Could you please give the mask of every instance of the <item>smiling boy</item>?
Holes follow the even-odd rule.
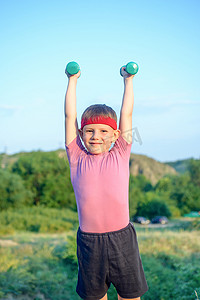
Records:
[[[89,106],[82,115],[80,130],[78,126],[76,108],[76,86],[80,73],[70,76],[65,99],[65,142],[70,168],[71,181],[74,189],[77,205],[79,220],[79,228],[77,232],[77,253],[79,269],[78,274],[78,281],[76,290],[80,297],[86,300],[107,300],[107,291],[112,283],[116,288],[119,300],[129,299],[138,300],[148,289],[139,252],[136,234],[133,224],[129,221],[129,161],[132,143],[130,138],[132,125],[132,115],[134,98],[133,93],[133,75],[129,75],[123,67],[122,72],[124,79],[124,93],[120,115],[119,128],[117,128],[117,117],[115,111],[110,107],[104,104],[97,104]]]

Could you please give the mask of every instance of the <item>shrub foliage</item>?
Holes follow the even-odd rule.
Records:
[[[70,170],[66,155],[60,155],[60,151],[46,152],[38,151],[36,152],[26,153],[20,154],[17,160],[12,163],[7,165],[5,169],[0,169],[0,210],[6,210],[10,208],[20,208],[30,206],[35,206],[53,208],[69,208],[76,211],[76,203],[73,189],[70,178]],[[170,217],[178,217],[192,211],[200,211],[200,160],[192,160],[188,164],[188,171],[179,175],[171,175],[161,178],[154,187],[150,181],[146,179],[143,175],[134,176],[130,175],[129,193],[130,209],[130,217],[138,214],[151,218],[157,215],[164,215]]]

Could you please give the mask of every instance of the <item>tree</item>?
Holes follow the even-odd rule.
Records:
[[[46,179],[45,182],[40,200],[40,205],[42,205],[48,207],[53,207],[57,208],[62,207],[66,207],[70,208],[77,211],[75,195],[72,187],[71,182],[68,182],[68,188],[66,182],[66,177],[61,174],[57,174],[56,176],[52,176],[52,174],[49,174]]]
[[[70,178],[70,171],[68,162],[64,158],[60,158],[57,152],[32,152],[34,153],[29,153],[19,158],[18,161],[13,164],[11,171],[21,176],[24,180],[27,189],[29,189],[34,194],[33,201],[33,205],[43,205],[51,207],[71,207],[75,208],[76,206],[74,193]]]
[[[1,177],[0,184],[0,210],[2,210],[10,208],[10,207],[19,208],[25,205],[30,205],[32,201],[33,197],[33,194],[25,188],[24,183],[22,179],[19,175],[10,173],[8,170],[4,170],[0,169],[0,179]]]
[[[197,186],[200,187],[200,160],[196,160],[192,159],[190,161],[189,167],[189,171],[192,183]]]
[[[185,173],[185,174],[175,177],[172,178],[172,189],[169,196],[173,200],[180,211],[182,215],[186,213],[188,213],[192,210],[200,210],[200,187],[196,184],[194,184],[194,180],[191,179],[191,174],[189,173]]]
[[[152,186],[150,182],[142,175],[134,176],[131,174],[130,173],[129,184],[129,211],[130,217],[134,216],[136,214],[137,208],[138,203],[142,203],[145,202],[146,192],[152,189]]]
[[[169,194],[172,190],[173,187],[172,182],[172,177],[166,176],[162,178],[157,182],[157,183],[154,188],[155,191],[159,193],[165,193]],[[174,176],[175,178],[178,176]]]
[[[159,199],[154,199],[154,200],[146,202],[147,203],[139,203],[137,209],[137,213],[135,213],[139,216],[143,216],[148,218],[151,219],[156,216],[163,216],[170,217],[171,215],[169,208],[166,203]]]
[[[153,189],[151,182],[143,175],[132,176],[134,175],[130,174],[130,175],[130,185],[134,187],[135,188],[139,188],[141,191],[146,192],[147,192]]]

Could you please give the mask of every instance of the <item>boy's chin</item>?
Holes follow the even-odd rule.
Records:
[[[87,150],[92,154],[101,154],[109,151],[110,148],[108,148],[104,146],[104,148],[101,144],[101,146],[97,145],[92,145],[94,146],[89,145],[88,148],[86,145]]]
[[[107,149],[107,151],[104,149],[105,150],[100,149],[102,150],[99,149],[89,148],[86,149],[92,154],[97,154],[95,155],[102,154],[103,153],[108,151]]]
[[[96,155],[104,153],[104,151],[100,151],[88,150],[91,154],[96,154]]]

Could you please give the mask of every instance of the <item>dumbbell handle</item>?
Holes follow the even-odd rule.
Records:
[[[80,66],[76,62],[72,61],[73,62],[69,62],[66,67],[65,72],[66,74],[73,75],[77,74],[80,70]]]
[[[128,64],[123,66],[124,67],[121,67],[120,71],[120,75],[123,76],[122,73],[122,68],[125,67],[125,71],[130,74],[133,75],[135,75],[138,71],[139,67],[138,67],[137,63],[133,62],[129,62]]]

